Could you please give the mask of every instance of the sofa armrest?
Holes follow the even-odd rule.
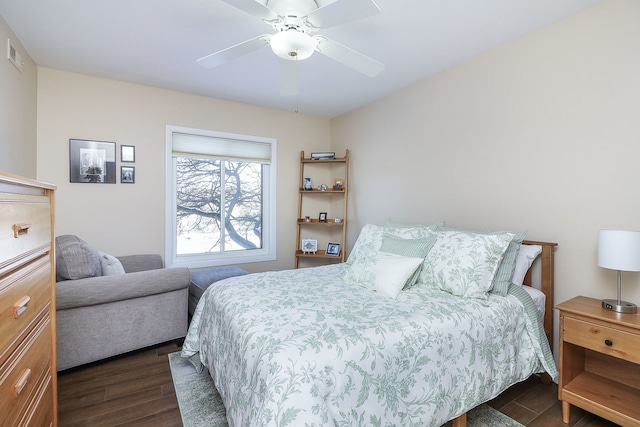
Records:
[[[138,255],[119,256],[118,259],[121,263],[126,273],[130,273],[163,268],[163,262],[162,257],[158,254],[136,254]]]
[[[101,276],[75,280],[69,280],[56,283],[56,310],[62,310],[78,307],[102,304],[174,291],[188,287],[190,283],[190,272],[188,268],[169,268],[167,269],[158,269],[129,273],[122,275]]]

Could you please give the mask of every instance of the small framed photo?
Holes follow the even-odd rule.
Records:
[[[303,190],[313,190],[312,181],[312,179],[307,177],[306,177],[304,178],[303,179]]]
[[[335,180],[334,178],[333,189],[335,191],[339,191],[343,190],[343,182],[344,182],[342,178],[336,178]]]
[[[121,162],[135,162],[135,146],[125,145],[121,145]]]
[[[327,220],[327,212],[320,212],[319,215],[319,221],[322,222],[326,222]]]
[[[134,167],[126,166],[121,166],[121,183],[131,184],[135,183],[135,169]]]
[[[329,242],[327,246],[326,253],[326,255],[331,256],[339,256],[340,254],[340,248],[341,244],[339,243]]]
[[[313,239],[302,239],[301,245],[301,249],[303,253],[311,253],[315,254],[317,251],[317,240]]]

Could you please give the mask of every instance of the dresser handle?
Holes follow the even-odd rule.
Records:
[[[609,339],[607,339],[603,342],[608,346],[612,346],[613,344],[613,342]]]
[[[14,238],[18,238],[20,236],[25,235],[27,234],[30,227],[30,223],[20,223],[12,225],[12,228],[14,232]]]
[[[14,398],[18,398],[21,393],[28,382],[31,374],[31,370],[29,369],[25,369],[16,383],[15,382],[14,389]]]
[[[28,296],[23,296],[23,297],[19,299],[16,303],[14,303],[13,309],[14,315],[14,319],[18,319],[18,317],[26,311],[28,307],[28,303],[30,302],[30,297]]]

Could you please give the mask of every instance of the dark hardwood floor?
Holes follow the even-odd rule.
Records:
[[[170,372],[167,354],[180,350],[175,344],[169,343],[59,373],[58,379],[59,395],[59,426],[144,426],[165,427],[182,426],[180,415]],[[513,386],[489,403],[494,408],[527,426],[542,427],[610,427],[616,425],[577,408],[572,408],[571,425],[563,424],[561,416],[561,406],[557,398],[557,385],[546,386],[534,377]]]

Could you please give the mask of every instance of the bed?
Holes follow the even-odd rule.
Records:
[[[369,224],[363,228],[346,263],[294,270],[250,274],[213,283],[203,295],[195,311],[181,354],[198,369],[207,368],[224,402],[230,426],[344,426],[371,425],[439,426],[452,419],[455,427],[466,425],[466,412],[535,373],[546,373],[548,378],[556,378],[557,370],[550,351],[553,295],[553,243],[523,241],[524,233],[504,232],[480,233],[444,228],[444,224],[412,225],[389,223],[382,227]],[[538,282],[546,310],[541,313],[524,287],[534,282],[529,268],[536,259],[542,260]],[[510,284],[524,247],[537,249],[524,262],[521,284]]]

